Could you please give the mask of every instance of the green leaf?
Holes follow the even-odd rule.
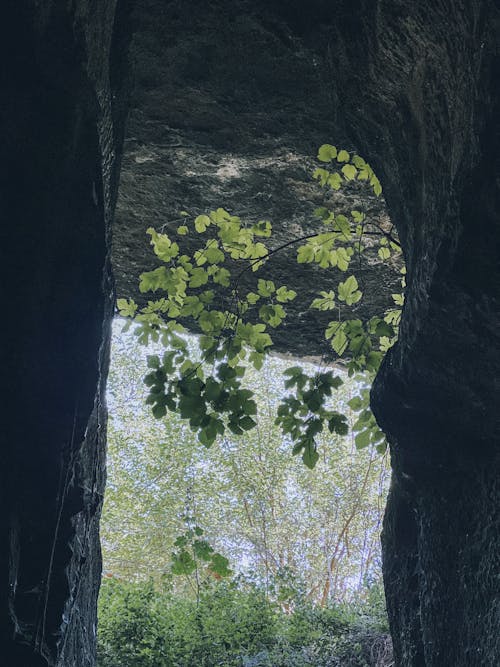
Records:
[[[348,342],[347,336],[345,332],[346,324],[345,322],[330,322],[326,330],[325,335],[327,339],[331,339],[331,346],[340,357],[345,352]]]
[[[401,317],[401,309],[392,309],[387,311],[384,317],[384,321],[390,324],[394,327],[396,327],[399,325]]]
[[[347,435],[349,429],[348,428],[347,420],[346,416],[339,413],[335,413],[329,418],[328,423],[328,428],[331,433],[336,433],[339,435],[343,436]]]
[[[260,295],[257,294],[253,292],[249,292],[246,296],[247,302],[253,305],[261,298]]]
[[[212,241],[212,245],[207,245],[204,251],[203,251],[207,260],[211,264],[218,264],[224,261],[225,257],[224,253],[219,249],[217,244],[214,245]]]
[[[326,162],[330,162],[337,157],[337,148],[329,144],[324,144],[319,148],[317,157],[319,161]]]
[[[350,158],[350,157],[349,153],[345,150],[341,150],[340,152],[339,150],[337,157],[337,161],[340,163],[345,162],[349,162]]]
[[[370,372],[376,373],[380,366],[383,356],[381,351],[371,350],[366,357],[366,369]]]
[[[286,314],[282,306],[277,304],[275,305],[263,305],[259,310],[259,316],[263,322],[273,327],[277,327],[286,316]]]
[[[325,338],[328,340],[332,338],[337,332],[339,328],[344,328],[344,323],[339,321],[330,321],[325,331]]]
[[[314,308],[323,311],[331,310],[335,308],[335,293],[332,289],[328,292],[324,291],[319,292],[320,297],[314,299],[311,303],[311,308]]]
[[[390,250],[386,247],[380,247],[378,250],[378,256],[383,260],[390,258],[391,254]]]
[[[198,215],[194,221],[196,232],[201,233],[205,232],[208,227],[211,223],[209,216],[205,215]]]
[[[264,355],[255,351],[250,353],[249,358],[250,363],[252,363],[253,367],[257,370],[261,370],[264,360]]]
[[[161,266],[152,271],[142,273],[140,277],[139,289],[142,294],[149,291],[155,292],[159,289],[168,290],[169,280],[169,274],[168,270],[165,266]]]
[[[188,234],[188,227],[184,225],[177,227],[177,234],[183,236]]]
[[[120,316],[125,317],[133,318],[137,311],[138,306],[133,299],[127,299],[121,298],[117,300],[117,307],[119,311]]]
[[[167,410],[166,406],[162,403],[156,403],[152,408],[152,412],[153,416],[157,419],[159,419],[163,418],[166,414]]]
[[[354,211],[351,211],[351,216],[352,216],[355,223],[360,224],[364,221],[365,217],[365,215],[361,212],[356,210],[352,210]]]
[[[382,192],[382,188],[379,180],[373,173],[370,180],[370,183],[372,186],[375,195],[379,197]]]
[[[357,280],[355,276],[351,275],[344,282],[340,282],[338,286],[338,296],[339,300],[344,301],[348,305],[352,305],[360,300],[362,296],[362,292],[358,288],[358,284]]]
[[[349,240],[351,237],[351,226],[349,220],[346,216],[340,214],[335,217],[335,221],[334,228],[337,231],[341,232],[344,238],[343,240]]]
[[[396,342],[396,338],[392,338],[392,339],[388,337],[382,336],[379,341],[379,348],[382,353],[386,353],[394,344]]]
[[[180,396],[178,405],[180,414],[182,418],[202,417],[206,412],[206,406],[203,400],[200,396],[195,396],[184,395]]]
[[[260,221],[255,225],[251,228],[255,236],[265,237],[270,237],[272,232],[272,226],[270,222],[266,220],[264,221]]]
[[[213,573],[223,578],[231,576],[232,572],[229,567],[229,560],[220,554],[215,552],[212,557],[210,564],[210,568]]]
[[[224,209],[219,207],[216,211],[211,211],[210,215],[210,219],[220,225],[222,223],[227,222],[231,222],[233,218],[229,213],[229,212]]]
[[[361,408],[365,406],[365,403],[360,396],[356,396],[349,401],[348,404],[351,409],[355,411],[359,411]]]
[[[203,540],[195,540],[192,545],[194,556],[208,562],[211,560],[214,550],[207,541]]]
[[[336,172],[330,175],[329,175],[327,180],[328,184],[333,190],[337,191],[341,188],[343,183],[341,177],[339,173]]]
[[[353,180],[355,179],[358,172],[355,166],[350,164],[347,164],[343,166],[341,170],[344,175],[344,176],[348,181]]]
[[[295,367],[290,367],[284,370],[283,373],[284,375],[292,377],[296,377],[304,375],[302,367],[298,366],[293,366]]]
[[[370,439],[371,434],[370,430],[366,429],[366,430],[360,432],[356,434],[355,439],[355,445],[357,449],[361,449],[367,447],[370,443]]]
[[[220,267],[212,276],[213,281],[215,284],[219,284],[225,287],[229,287],[231,283],[231,276],[230,271],[222,267]]]
[[[276,290],[276,297],[277,301],[283,303],[294,300],[298,294],[293,290],[289,290],[284,286],[282,286]]]
[[[187,550],[182,550],[179,554],[172,554],[171,569],[172,574],[177,575],[188,575],[196,570],[196,563],[192,557]]]
[[[365,168],[365,170],[368,166],[364,159],[359,156],[355,154],[354,156],[353,154],[352,160],[351,160],[355,166],[359,169]]]
[[[377,323],[374,334],[378,337],[382,337],[384,336],[389,337],[393,337],[395,333],[393,326],[384,320],[382,320]]]
[[[260,279],[258,281],[258,285],[257,289],[260,296],[265,297],[270,297],[275,291],[275,285],[273,281]]]
[[[317,390],[311,389],[304,392],[302,396],[305,403],[307,407],[311,412],[315,412],[321,408],[322,402],[322,394]]]
[[[247,431],[253,429],[257,424],[251,417],[247,415],[242,418],[239,422],[240,427],[244,430]]]
[[[206,270],[201,267],[194,267],[191,272],[191,276],[189,280],[189,286],[192,288],[197,288],[207,283],[208,281],[208,274]]]
[[[299,247],[297,254],[297,263],[310,263],[314,261],[315,252],[313,247],[309,243]]]
[[[151,243],[153,246],[155,254],[164,262],[168,262],[179,255],[179,247],[177,243],[171,241],[167,234],[159,234],[151,227],[147,229],[147,233],[151,236]]]
[[[206,379],[205,392],[205,396],[209,401],[213,401],[217,400],[220,396],[222,391],[222,385],[215,380],[211,377]]]
[[[321,186],[325,186],[328,181],[330,174],[327,170],[319,168],[317,168],[313,173],[313,175],[312,175],[314,179],[319,181]]]
[[[160,361],[158,356],[156,355],[148,355],[147,358],[147,364],[148,368],[153,369],[158,369],[160,365]]]
[[[345,271],[349,268],[351,257],[346,248],[340,247],[336,250],[336,264],[340,271]]]
[[[334,349],[336,353],[340,356],[345,352],[347,346],[348,340],[344,330],[343,329],[339,329],[331,341],[332,348]]]
[[[319,459],[319,455],[313,443],[309,443],[304,447],[304,451],[302,455],[302,459],[304,463],[308,468],[312,470],[316,465]]]
[[[330,213],[330,211],[325,207],[318,207],[313,212],[315,216],[320,218],[324,220],[329,217]]]

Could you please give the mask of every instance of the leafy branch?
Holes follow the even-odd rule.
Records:
[[[143,344],[160,340],[165,349],[162,357],[153,354],[147,359],[150,370],[145,380],[150,392],[147,400],[156,418],[163,418],[169,410],[176,412],[186,419],[202,444],[209,446],[228,430],[238,435],[255,428],[257,408],[251,391],[243,386],[247,364],[260,369],[273,344],[270,331],[280,326],[287,316],[286,305],[298,295],[285,285],[277,287],[272,280],[259,277],[253,289],[240,287],[241,277],[246,271],[258,272],[275,254],[297,244],[296,262],[315,264],[324,269],[336,268],[346,274],[354,257],[360,257],[365,250],[364,239],[370,237],[382,262],[401,252],[399,241],[392,231],[368,220],[362,211],[352,210],[349,217],[321,206],[313,211],[323,230],[292,239],[270,250],[263,241],[272,236],[272,224],[265,220],[250,225],[221,208],[196,217],[177,228],[177,241],[151,228],[147,230],[155,253],[162,263],[159,267],[140,276],[140,292],[161,292],[163,296],[140,309],[132,299],[118,299],[120,315],[135,320],[138,339]],[[403,295],[393,294],[396,307],[366,322],[341,317],[343,310],[360,302],[363,295],[355,275],[350,273],[334,290],[318,292],[310,304],[311,309],[338,312],[338,318],[327,323],[325,336],[337,358],[345,357],[349,375],[360,372],[373,376],[379,367],[383,354],[396,341]],[[304,464],[313,469],[318,459],[316,437],[325,429],[342,436],[348,432],[347,416],[328,407],[333,393],[342,383],[342,378],[331,370],[307,376],[297,367],[286,372],[285,387],[292,392],[282,400],[276,422],[292,441],[294,454],[301,453]],[[338,190],[350,180],[366,181],[377,197],[381,194],[381,185],[370,166],[360,157],[326,144],[319,148],[318,159],[331,167],[316,169],[312,175],[322,188]],[[349,407],[360,412],[355,425],[357,447],[373,444],[383,451],[385,442],[363,395]],[[181,320],[194,321],[200,332],[201,362],[191,358],[186,339],[187,330]],[[212,234],[202,247],[189,254],[181,252],[181,239],[189,235],[203,235]],[[246,266],[233,277],[231,270],[235,263],[245,262]],[[216,306],[216,294],[222,306]]]

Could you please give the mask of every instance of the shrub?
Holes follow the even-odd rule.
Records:
[[[385,610],[380,587],[370,587],[363,599],[349,605],[344,604],[325,608],[315,607],[301,600],[296,601],[293,613],[286,615],[268,599],[264,591],[257,585],[239,578],[230,582],[223,581],[204,586],[200,592],[199,602],[156,590],[151,582],[133,583],[107,580],[103,583],[99,603],[98,666],[105,667],[386,667],[392,664],[392,650],[387,632]]]
[[[199,604],[194,601],[155,591],[151,582],[133,584],[114,581],[105,581],[102,587],[99,603],[99,630],[98,667],[191,667],[198,665],[205,667],[238,667],[243,664],[244,656],[252,655],[271,646],[275,638],[275,611],[263,592],[254,586],[237,582],[223,582],[205,588],[201,593]]]

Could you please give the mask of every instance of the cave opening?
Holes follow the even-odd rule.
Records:
[[[1,29],[6,66],[1,74],[5,94],[0,112],[4,145],[0,182],[4,284],[16,286],[9,290],[3,372],[9,390],[5,392],[1,491],[0,628],[7,665],[95,665],[96,598],[101,575],[97,533],[104,486],[105,386],[113,291],[108,256],[130,72],[125,58],[129,34],[137,28],[135,55],[137,77],[121,188],[114,259],[119,296],[130,296],[137,274],[149,268],[134,249],[144,231],[134,222],[161,210],[160,177],[149,194],[139,169],[152,170],[157,163],[172,185],[179,169],[192,173],[171,210],[193,205],[193,214],[219,203],[223,178],[237,201],[249,158],[271,156],[280,142],[293,155],[311,156],[325,140],[365,154],[381,178],[390,215],[398,224],[408,263],[408,288],[399,342],[389,351],[372,390],[371,405],[391,444],[393,480],[383,527],[384,573],[396,665],[479,667],[498,664],[498,4],[493,0],[366,2],[217,2],[6,3]],[[293,219],[286,193],[302,187],[298,179],[283,169],[276,178],[266,215]],[[199,196],[208,171],[215,196],[209,204]],[[263,197],[258,163],[250,204]],[[241,147],[251,147],[244,160],[230,160]],[[213,136],[224,161],[207,149]],[[180,151],[176,158],[161,151],[167,147]],[[191,149],[185,143],[184,131],[192,137]]]
[[[151,14],[138,8],[132,49],[136,81],[126,135],[114,229],[113,266],[119,300],[133,297],[141,308],[153,297],[138,290],[138,275],[154,269],[156,260],[144,232],[153,226],[159,233],[175,234],[180,225],[219,206],[254,223],[261,219],[272,220],[278,245],[285,245],[317,228],[312,211],[325,204],[348,214],[358,209],[389,234],[394,230],[382,199],[355,183],[332,198],[320,191],[311,176],[318,163],[315,155],[319,146],[331,139],[335,92],[327,82],[330,69],[330,48],[324,25],[311,26],[300,38],[292,33],[286,17],[260,6],[244,15],[228,6],[208,8],[194,18],[188,4],[173,3],[151,22]],[[103,526],[106,579],[145,579],[147,570],[159,583],[171,569],[174,537],[182,540],[195,529],[203,530],[220,552],[231,552],[233,562],[258,572],[259,584],[283,589],[285,573],[290,587],[301,588],[308,576],[301,577],[297,543],[289,549],[290,568],[285,552],[263,556],[262,534],[240,545],[234,538],[235,520],[208,494],[204,502],[222,517],[227,530],[218,533],[214,524],[198,525],[191,510],[178,508],[163,539],[146,523],[153,510],[140,500],[135,503],[137,539],[121,526],[120,507],[134,504],[131,495],[148,483],[161,495],[156,480],[169,478],[154,468],[170,456],[164,442],[173,435],[141,435],[135,430],[135,445],[122,446],[131,439],[118,424],[133,421],[146,424],[152,433],[151,420],[135,404],[130,413],[111,414],[110,431],[112,475],[108,475],[108,507]],[[330,600],[351,600],[369,579],[380,579],[380,571],[363,561],[378,561],[377,528],[368,528],[356,557],[351,557],[356,550],[333,524],[344,515],[346,494],[335,495],[332,484],[331,502],[325,511],[330,513],[331,535],[323,540],[322,568],[324,583],[309,583],[308,600],[325,607]],[[270,279],[284,282],[299,295],[273,339],[279,352],[296,357],[321,357],[329,344],[321,332],[327,313],[308,310],[306,286],[317,284],[326,290],[338,285],[338,270],[327,276],[296,263],[296,246],[275,255]],[[387,311],[392,303],[390,293],[400,292],[401,260],[381,261],[368,236],[368,253],[356,264],[356,275],[365,297],[352,313],[364,322]],[[380,526],[388,480],[386,462],[374,448],[356,454],[353,436],[338,467],[344,469],[346,460],[358,475],[360,461],[368,456],[364,472],[352,483],[351,500],[371,485],[373,508],[374,526]],[[240,462],[234,444],[225,439],[222,452],[215,446],[204,454],[189,444],[190,456],[200,459],[185,468],[176,502],[185,505],[192,492],[186,488],[186,473],[199,467],[195,486],[207,493],[214,480],[202,482],[207,469],[225,469],[216,458],[232,462],[232,473],[212,474],[223,487]],[[125,344],[115,333],[111,378],[117,378],[116,362],[126,366],[133,356],[137,363],[128,366],[127,373],[136,373],[141,363],[137,350],[119,354]],[[282,451],[281,463],[271,465],[283,475],[276,485],[283,490],[288,483],[298,504],[301,472],[285,473],[282,465],[288,453]],[[242,498],[226,493],[225,504],[244,506],[247,519],[256,530],[255,511],[241,490]],[[148,459],[149,483],[141,472],[134,482],[128,470],[143,458]],[[147,540],[154,541],[162,556],[145,559]],[[348,557],[359,562],[355,573],[341,574]],[[177,423],[173,431],[182,442],[193,440]],[[331,468],[333,459],[324,454],[320,464]],[[328,552],[327,541],[336,543],[336,556]],[[135,565],[127,571],[127,548]],[[250,439],[254,446],[263,447],[262,437]],[[282,514],[282,524],[298,507]],[[370,478],[379,465],[378,483]],[[282,565],[270,567],[271,555]],[[126,492],[120,479],[127,479],[130,489]],[[171,426],[176,418],[169,413],[166,418]],[[149,499],[158,512],[159,500]],[[274,529],[278,532],[280,522],[275,516]],[[264,520],[264,533],[273,532]],[[311,522],[315,512],[309,498]],[[339,486],[347,484],[347,470]],[[110,390],[117,396],[118,381]],[[344,135],[335,127],[336,140]],[[276,370],[267,370],[268,377],[274,377]],[[118,397],[112,406],[124,402]]]
[[[281,660],[321,650],[311,623],[324,623],[324,637],[344,641],[345,660],[358,641],[363,653],[377,655],[378,664],[389,664],[391,653],[382,591],[379,537],[390,475],[388,459],[373,448],[356,449],[353,435],[347,438],[324,434],[318,443],[320,461],[311,472],[291,452],[292,446],[274,423],[277,407],[285,390],[283,371],[298,364],[309,374],[326,369],[323,364],[272,355],[261,370],[248,378],[247,384],[255,393],[258,407],[257,430],[241,436],[227,435],[208,449],[202,446],[184,419],[173,413],[157,421],[146,404],[147,390],[142,381],[148,372],[147,357],[158,350],[158,345],[139,346],[133,331],[123,332],[124,320],[115,320],[108,390],[109,419],[107,488],[101,526],[103,577],[100,601],[98,664],[110,665],[120,657],[136,660],[145,646],[154,644],[157,657],[170,646],[170,659],[190,666],[197,659],[216,659],[228,665],[235,655],[222,646],[232,632],[241,637],[234,649],[250,660]],[[334,399],[337,409],[347,408],[349,400],[359,392],[359,379],[349,379],[346,372],[336,369],[346,384]],[[343,618],[353,635],[343,634],[325,621],[329,613]],[[246,612],[249,608],[267,617],[269,628],[258,627]],[[230,622],[221,621],[216,634],[209,622],[213,614],[237,616]],[[189,337],[190,357],[200,355],[195,337]],[[196,631],[200,626],[213,646],[207,650]],[[301,640],[294,636],[294,626],[304,624]],[[199,626],[191,616],[198,608]],[[124,644],[125,627],[130,635]]]

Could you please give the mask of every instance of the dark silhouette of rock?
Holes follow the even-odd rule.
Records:
[[[5,288],[2,354],[2,434],[0,476],[0,663],[6,667],[70,666],[87,667],[95,664],[96,601],[101,574],[98,524],[104,490],[106,415],[104,400],[113,299],[108,246],[122,140],[124,101],[122,96],[125,48],[125,3],[115,12],[114,3],[55,2],[8,2],[2,8],[1,34],[2,70],[0,198],[2,217],[2,282]]]
[[[310,156],[324,140],[357,150],[371,163],[383,183],[387,211],[368,199],[374,215],[390,215],[402,238],[408,271],[408,288],[399,344],[387,355],[372,392],[373,409],[390,442],[394,472],[383,534],[385,584],[397,666],[493,667],[500,663],[499,334],[500,87],[499,8],[495,0],[370,0],[176,1],[145,0],[136,4],[133,20],[136,84],[128,133],[115,246],[116,270],[120,292],[129,294],[147,263],[143,234],[147,224],[171,224],[169,212],[225,205],[240,214],[270,217],[283,235],[308,216]],[[4,344],[4,414],[0,492],[0,625],[3,661],[9,666],[94,665],[95,605],[100,573],[97,527],[104,482],[105,411],[103,403],[112,303],[108,248],[125,103],[127,3],[105,3],[9,2],[2,15],[3,91],[0,119],[3,150],[0,182],[4,284],[8,286]],[[321,342],[305,334],[292,351],[314,353]],[[296,265],[284,260],[276,270],[286,283]],[[308,320],[298,318],[295,327],[307,328]]]

